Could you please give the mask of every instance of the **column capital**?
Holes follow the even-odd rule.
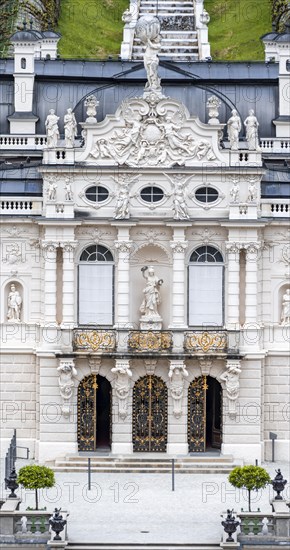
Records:
[[[184,241],[178,240],[180,241],[170,241],[170,246],[173,251],[173,253],[184,253],[188,246],[188,241]]]
[[[115,248],[120,252],[126,253],[130,252],[131,249],[133,245],[133,242],[128,240],[129,241],[123,240],[116,240],[115,243]]]
[[[261,241],[254,241],[247,243],[243,243],[243,247],[246,251],[247,254],[255,254],[262,248],[263,244]]]
[[[241,243],[233,241],[228,241],[226,242],[225,243],[226,249],[228,253],[236,254],[239,253],[243,245]]]
[[[78,244],[78,242],[76,241],[66,241],[64,242],[60,242],[59,244],[60,248],[62,248],[64,252],[73,252],[77,246]]]
[[[44,240],[40,241],[40,247],[44,250],[48,251],[49,252],[56,252],[56,251],[59,246],[59,242],[51,241],[47,241]]]

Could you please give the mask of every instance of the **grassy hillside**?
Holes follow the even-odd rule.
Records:
[[[64,58],[105,58],[110,55],[117,56],[120,52],[123,24],[121,18],[123,12],[129,4],[129,0],[65,0],[61,0],[61,12],[58,29],[63,34],[59,46],[60,56]],[[212,55],[215,60],[264,60],[263,48],[258,37],[271,30],[271,5],[270,0],[225,0],[205,0],[205,6],[211,17],[209,32]]]
[[[211,53],[214,60],[264,60],[264,52],[263,45],[259,39],[261,35],[271,31],[271,2],[268,0],[235,0],[205,0],[205,6],[211,17],[211,21],[209,25],[209,38],[211,45]]]
[[[122,39],[123,23],[121,19],[122,14],[129,4],[129,0],[61,0],[61,11],[58,28],[57,30],[62,34],[62,38],[59,43],[59,52],[61,57],[66,58],[105,58],[110,55],[117,56],[120,52],[120,46]]]

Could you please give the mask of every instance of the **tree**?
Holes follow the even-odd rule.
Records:
[[[50,488],[54,486],[55,482],[54,472],[49,468],[44,466],[34,465],[30,465],[23,467],[19,470],[17,482],[21,485],[27,489],[35,489],[36,509],[38,511],[38,489],[45,488]]]
[[[265,469],[258,466],[249,465],[242,467],[237,467],[233,469],[228,478],[229,482],[235,487],[240,488],[246,488],[248,492],[248,498],[249,512],[251,512],[251,491],[260,489],[265,488],[268,483],[270,483],[271,479],[269,475]]]

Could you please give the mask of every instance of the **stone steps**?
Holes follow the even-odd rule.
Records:
[[[220,550],[220,545],[177,544],[164,544],[160,543],[154,544],[138,544],[130,543],[126,544],[102,543],[83,543],[85,544],[77,543],[69,543],[66,547],[67,550],[84,550],[88,549],[93,550]]]
[[[106,457],[101,457],[91,456],[91,471],[101,473],[163,473],[169,474],[172,470],[172,466],[171,459],[157,459],[153,458],[149,459],[144,458],[128,457],[119,458],[110,456]],[[215,457],[186,457],[175,459],[175,472],[185,474],[227,474],[237,465],[231,456]],[[78,473],[83,473],[87,472],[88,462],[88,456],[70,456],[57,459],[53,462],[46,463],[56,472],[60,472],[67,473],[71,472]]]

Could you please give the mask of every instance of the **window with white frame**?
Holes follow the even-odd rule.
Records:
[[[99,245],[92,245],[84,249],[80,257],[79,268],[79,283],[78,314],[79,324],[84,325],[113,325],[113,292],[114,270],[114,262],[112,253],[106,247]]]
[[[223,304],[224,298],[223,285],[224,271],[223,258],[220,252],[215,248],[211,246],[203,246],[196,249],[190,257],[188,281],[188,314],[190,326],[202,326],[206,325],[223,326],[223,315],[224,309]]]

